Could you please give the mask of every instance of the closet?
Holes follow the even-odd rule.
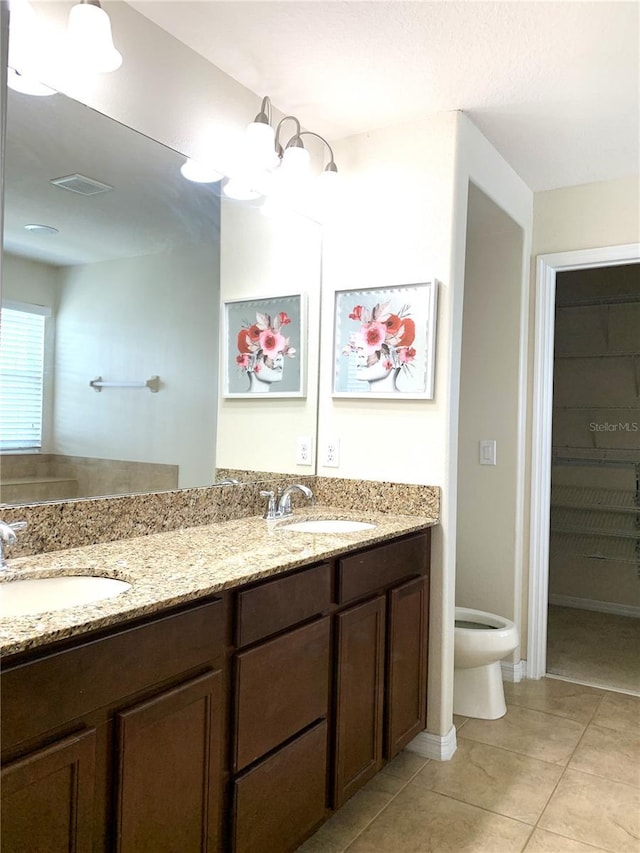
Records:
[[[553,437],[549,601],[553,604],[627,616],[640,616],[640,264],[628,264],[622,266],[566,272],[557,275],[554,372]]]

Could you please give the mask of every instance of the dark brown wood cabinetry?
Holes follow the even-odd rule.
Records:
[[[426,711],[429,539],[428,531],[344,554],[336,559],[241,587],[145,621],[7,659],[2,670],[2,853],[75,851],[79,853],[164,853],[289,853],[424,728]]]
[[[2,851],[48,851],[52,853],[89,853],[92,849],[94,818],[95,754],[95,730],[90,729],[77,735],[69,736],[33,752],[4,768],[2,772]]]

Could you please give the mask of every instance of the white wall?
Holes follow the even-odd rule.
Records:
[[[315,438],[318,394],[319,318],[321,271],[321,228],[318,223],[294,213],[268,217],[257,208],[223,199],[221,209],[221,300],[231,300],[301,294],[307,332],[295,356],[295,362],[285,358],[285,372],[297,361],[301,366],[305,397],[269,398],[271,394],[255,395],[251,398],[224,398],[221,387],[218,418],[218,450],[216,463],[217,467],[304,474],[314,473],[314,467],[296,465],[296,438],[303,435]],[[229,331],[235,341],[238,329]],[[277,394],[278,386],[274,383],[272,390]]]
[[[214,467],[217,371],[218,245],[207,243],[145,256],[64,268],[56,326],[56,389],[54,415],[54,451],[71,455],[179,465],[179,487],[210,484]],[[97,392],[89,387],[89,381],[100,375],[105,380],[145,380],[154,374],[161,378],[160,392],[152,393],[146,389],[112,388]]]
[[[443,737],[452,725],[453,624],[456,547],[458,409],[468,187],[472,180],[516,222],[523,232],[513,322],[517,330],[517,380],[523,375],[526,336],[522,304],[526,302],[526,275],[530,243],[532,196],[526,186],[462,113],[432,115],[415,123],[370,132],[335,144],[345,178],[342,214],[325,226],[319,432],[320,454],[326,438],[340,439],[340,469],[318,467],[320,474],[438,485],[442,487],[441,524],[434,532],[432,580],[428,730]],[[439,279],[435,398],[431,401],[342,399],[331,398],[334,294],[336,290],[417,282]],[[512,589],[515,611],[520,598],[519,575],[514,567],[521,558],[521,534],[523,446],[517,441],[517,459],[511,472],[511,492],[518,496],[514,559],[501,570]],[[516,402],[518,435],[524,421],[522,394]]]

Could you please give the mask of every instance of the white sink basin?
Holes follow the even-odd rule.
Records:
[[[19,616],[47,612],[90,603],[117,595],[129,589],[132,584],[116,579],[93,576],[61,576],[45,578],[34,578],[0,583],[0,617]]]
[[[289,523],[283,526],[287,531],[312,533],[342,533],[355,532],[375,528],[376,525],[372,523],[341,519],[315,519],[313,520],[301,521]]]

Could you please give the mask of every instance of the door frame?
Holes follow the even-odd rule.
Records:
[[[537,679],[546,675],[547,616],[548,594],[552,439],[552,425],[556,274],[560,272],[604,266],[615,266],[640,260],[640,242],[622,245],[538,255],[536,259],[536,294],[533,381],[529,577],[527,656],[527,677]]]

